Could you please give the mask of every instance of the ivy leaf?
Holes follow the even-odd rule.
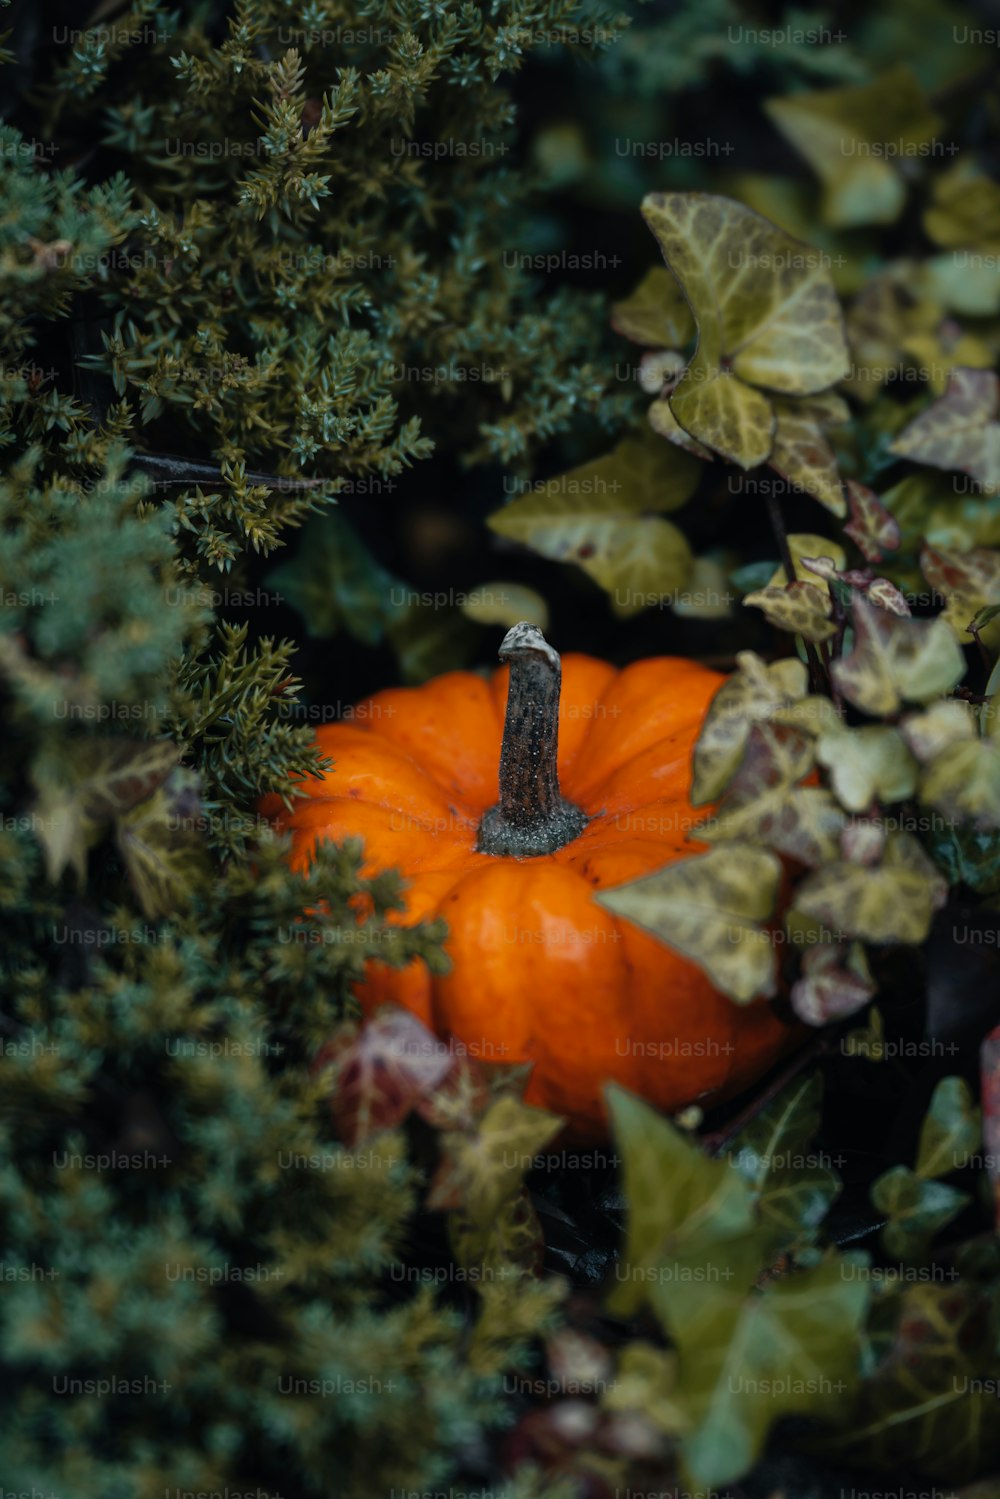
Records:
[[[817,742],[816,755],[820,764],[827,768],[835,795],[847,811],[857,813],[865,811],[875,799],[892,803],[911,797],[916,789],[919,773],[917,764],[898,730],[888,725],[871,725],[852,729],[839,724],[835,728],[822,734]]]
[[[665,267],[653,266],[626,299],[611,306],[611,323],[614,330],[634,342],[649,348],[680,350],[694,337],[695,327],[690,308],[678,283]]]
[[[1000,828],[1000,743],[996,739],[971,736],[942,750],[927,764],[920,785],[920,801],[955,821],[967,821],[980,830]]]
[[[846,553],[840,543],[828,537],[811,533],[790,533],[787,538],[789,552],[792,560],[795,581],[816,585],[817,570],[814,565],[818,558],[830,561],[834,574],[846,566]],[[780,564],[768,581],[772,585],[783,585],[789,581],[784,566]]]
[[[789,1001],[797,1017],[806,1024],[818,1027],[846,1018],[864,1008],[876,992],[864,951],[859,943],[824,942],[810,947],[803,953],[801,975],[792,987]]]
[[[639,1412],[652,1421],[659,1430],[675,1436],[681,1434],[687,1425],[676,1401],[677,1369],[677,1354],[637,1340],[627,1344],[622,1350],[614,1376],[602,1401],[603,1409],[626,1413]]]
[[[743,601],[745,606],[760,608],[769,622],[782,629],[800,635],[806,640],[816,643],[830,639],[838,630],[832,619],[832,602],[829,590],[811,582],[794,582],[786,585],[772,586],[748,594]]]
[[[1000,186],[979,171],[967,159],[961,159],[946,171],[935,174],[931,184],[931,201],[922,218],[927,234],[936,244],[945,248],[972,247],[1000,248]]]
[[[309,638],[328,639],[343,628],[366,646],[380,643],[393,610],[392,595],[399,582],[377,562],[344,515],[328,510],[312,518],[303,530],[296,556],[270,572],[267,583],[300,614]]]
[[[647,412],[647,419],[651,428],[657,435],[666,439],[687,452],[702,460],[712,461],[714,455],[711,450],[692,436],[678,421],[671,407],[668,395],[662,395],[652,403]]]
[[[693,359],[667,399],[674,417],[693,438],[745,469],[766,461],[772,453],[777,415],[765,391],[784,396],[811,395],[829,388],[847,373],[848,359],[842,319],[832,281],[820,255],[733,199],[698,193],[648,194],[642,211],[691,308],[699,332]]]
[[[834,515],[843,516],[846,512],[843,484],[834,452],[826,435],[828,427],[846,424],[850,417],[849,407],[839,395],[828,392],[806,398],[791,399],[773,398],[772,403],[776,419],[770,466],[793,486],[809,494]]]
[[[1000,381],[992,370],[959,367],[953,369],[945,393],[904,429],[891,445],[892,453],[939,468],[967,473],[990,495],[1000,491]]]
[[[421,1100],[439,1088],[453,1065],[452,1053],[413,1015],[397,1006],[385,1005],[360,1026],[350,1021],[340,1028],[318,1054],[313,1069],[331,1069],[331,1111],[342,1141],[353,1148],[402,1123]]]
[[[164,785],[118,818],[116,824],[117,843],[131,883],[144,914],[153,919],[167,916],[185,900],[199,876],[207,867],[204,844],[194,829],[193,814],[201,805],[197,793],[197,781],[192,773],[175,769]]]
[[[883,1352],[870,1378],[863,1383],[853,1421],[823,1446],[841,1462],[877,1466],[886,1473],[917,1470],[950,1486],[984,1472],[1000,1454],[1000,1426],[996,1420],[995,1361],[989,1299],[977,1288],[959,1283],[951,1285],[928,1284],[906,1285],[878,1311]]]
[[[543,484],[540,489],[515,499],[488,519],[491,529],[553,560],[575,562],[609,594],[614,611],[624,618],[683,589],[694,560],[684,534],[672,523],[644,512],[670,510],[684,503],[694,491],[700,470],[695,460],[644,435],[625,439],[608,455]]]
[[[871,489],[852,480],[847,482],[848,500],[851,519],[843,528],[846,535],[852,538],[867,561],[878,562],[886,551],[896,551],[900,545],[900,529],[896,520]]]
[[[737,654],[738,669],[723,685],[711,703],[694,751],[693,764],[692,805],[699,806],[716,799],[732,778],[740,764],[752,724],[769,718],[806,696],[807,672],[803,663],[793,657],[766,664],[752,651]]]
[[[978,1149],[981,1136],[981,1117],[978,1109],[974,1107],[969,1086],[963,1077],[951,1076],[940,1079],[936,1086],[920,1134],[916,1170],[918,1177],[929,1178],[947,1175],[967,1164],[968,1156]]]
[[[823,1088],[821,1073],[816,1071],[791,1081],[736,1138],[728,1154],[729,1161],[751,1188],[754,1204],[763,1221],[779,1232],[782,1248],[809,1243],[842,1187],[838,1176],[807,1148],[819,1129]]]
[[[548,610],[545,600],[537,591],[522,584],[502,581],[479,585],[461,604],[462,614],[477,623],[510,627],[521,621],[534,624],[543,631],[548,628]]]
[[[935,139],[941,123],[928,107],[918,80],[905,65],[899,65],[869,83],[796,94],[766,101],[765,109],[776,126],[812,166],[824,185],[822,216],[830,227],[842,228],[895,222],[902,209],[906,192],[905,179],[896,161],[919,153],[918,148]]]
[[[970,633],[969,627],[979,616],[986,615],[980,622],[984,628],[994,616],[988,612],[991,606],[995,609],[1000,598],[1000,551],[984,548],[974,548],[961,552],[925,545],[922,549],[920,559],[921,570],[933,589],[945,598],[946,606],[942,616],[952,628],[961,642],[967,645]]]
[[[741,1003],[774,993],[776,966],[773,936],[759,925],[773,912],[781,871],[780,861],[766,851],[740,844],[729,844],[705,855],[690,858],[630,884],[598,894],[595,899],[609,911],[633,921],[699,964],[721,991]]]
[[[905,701],[924,703],[949,691],[964,676],[965,662],[952,630],[941,619],[925,620],[899,617],[856,597],[851,608],[855,637],[852,653],[833,663],[832,674],[838,689],[853,705],[873,717],[890,717],[899,712]]]
[[[472,1223],[482,1228],[493,1224],[502,1209],[516,1198],[535,1157],[563,1126],[561,1118],[528,1105],[510,1093],[504,1093],[491,1105],[474,1130],[452,1133],[442,1136],[442,1161],[432,1182],[427,1201],[429,1209],[460,1208]]]
[[[714,815],[697,829],[697,836],[705,842],[743,840],[768,847],[813,867],[837,857],[844,818],[827,790],[817,787],[804,787],[798,784],[814,765],[813,743],[799,730],[783,725],[752,725],[741,765]]]
[[[520,1274],[540,1275],[544,1259],[544,1239],[540,1221],[528,1191],[523,1187],[503,1202],[495,1215],[483,1223],[458,1206],[448,1215],[448,1237],[457,1263],[485,1284]]]
[[[858,1381],[858,1345],[870,1292],[863,1279],[845,1276],[843,1259],[832,1256],[813,1269],[773,1282],[766,1290],[741,1297],[737,1287],[718,1290],[712,1299],[684,1294],[662,1299],[664,1320],[680,1354],[678,1391],[681,1408],[688,1411],[696,1429],[681,1440],[684,1467],[699,1487],[725,1487],[742,1477],[759,1457],[772,1424],[782,1416],[793,1414],[830,1418],[831,1408],[848,1400]]]
[[[823,923],[828,929],[874,943],[921,943],[926,938],[934,912],[943,905],[948,887],[917,840],[908,833],[895,832],[887,840],[881,862],[875,867],[844,860],[810,873],[795,892],[795,909]]]
[[[951,699],[932,703],[924,712],[908,714],[900,723],[900,732],[913,754],[923,763],[931,761],[945,749],[976,734],[971,705],[963,701]]]
[[[609,1306],[616,1316],[631,1316],[648,1298],[652,1283],[669,1281],[669,1266],[682,1262],[700,1263],[707,1269],[715,1266],[715,1275],[702,1272],[702,1280],[726,1281],[730,1246],[743,1244],[756,1225],[752,1194],[740,1175],[725,1161],[711,1159],[649,1105],[617,1085],[609,1084],[605,1090],[615,1144],[623,1159],[623,1180],[628,1209],[626,1243]]]
[[[474,652],[477,644],[477,633],[474,625],[467,620],[459,608],[448,605],[444,607],[418,594],[389,615],[385,633],[396,654],[403,682],[407,685],[422,683],[437,675],[464,667]]]
[[[970,1200],[969,1195],[945,1184],[918,1176],[907,1167],[900,1165],[890,1169],[877,1179],[871,1189],[871,1199],[875,1207],[889,1218],[882,1231],[882,1239],[887,1255],[907,1263],[914,1263],[924,1259],[933,1236],[956,1217]]]
[[[72,868],[81,882],[85,879],[87,851],[98,841],[109,821],[126,813],[153,794],[176,766],[180,753],[177,745],[168,739],[135,740],[124,738],[86,739],[76,742],[70,763],[41,757],[32,774],[39,796],[36,821],[38,838],[42,845],[49,879],[57,882],[66,868]]]

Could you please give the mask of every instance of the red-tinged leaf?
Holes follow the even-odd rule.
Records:
[[[398,1127],[420,1101],[438,1089],[455,1062],[451,1051],[412,1015],[399,1007],[385,1006],[358,1028],[353,1023],[340,1029],[319,1054],[315,1067],[332,1067],[331,1109],[339,1134],[346,1144],[356,1147],[380,1132]]]
[[[985,592],[995,587],[1000,576],[1000,553],[992,549],[979,547],[962,552],[938,548],[926,543],[921,552],[920,565],[925,578],[937,592],[946,597],[956,593],[967,594]]]
[[[876,823],[855,820],[848,824],[841,835],[841,852],[845,860],[867,867],[877,865],[883,854],[887,839],[885,829]]]
[[[890,452],[939,468],[967,473],[977,481],[986,493],[995,494],[1000,484],[1000,383],[993,370],[958,367],[952,371],[946,392],[903,430],[890,447]]]
[[[881,576],[872,580],[867,588],[867,596],[870,602],[899,616],[910,617],[911,611],[904,594],[889,580]]]
[[[897,522],[871,489],[854,481],[848,481],[847,486],[851,519],[843,528],[844,532],[853,539],[867,561],[879,562],[885,552],[898,550],[900,543],[900,530]]]
[[[792,1008],[800,1020],[811,1026],[822,1026],[845,1018],[861,1010],[874,995],[875,989],[861,945],[857,943],[816,944],[803,954],[802,975],[792,987],[790,997]]]
[[[417,1102],[416,1109],[420,1116],[435,1129],[458,1131],[472,1129],[488,1105],[491,1096],[483,1068],[466,1055],[456,1055],[452,1066],[438,1087]]]
[[[1000,1233],[1000,1025],[983,1040],[980,1054],[981,1074],[983,1147],[988,1173],[993,1189],[996,1228]]]

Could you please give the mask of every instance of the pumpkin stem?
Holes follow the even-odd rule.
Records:
[[[589,820],[584,812],[561,796],[557,771],[558,723],[561,682],[561,658],[536,626],[524,621],[510,628],[500,647],[499,659],[510,663],[507,706],[499,769],[499,803],[485,814],[480,825],[477,851],[497,856],[534,857],[552,853],[579,835]]]

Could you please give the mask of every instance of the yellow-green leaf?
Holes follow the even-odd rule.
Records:
[[[762,849],[734,843],[698,857],[690,858],[630,884],[597,895],[598,902],[613,913],[633,921],[699,964],[721,991],[740,1003],[774,992],[776,967],[773,935],[760,925],[773,911],[782,869],[778,858]]]
[[[896,221],[903,207],[906,190],[900,163],[927,155],[927,145],[936,137],[941,122],[928,106],[917,78],[902,64],[866,84],[796,94],[766,101],[765,108],[774,123],[811,165],[824,185],[823,216],[826,223],[837,228]]]
[[[831,931],[874,943],[923,943],[935,911],[945,902],[947,885],[915,837],[898,831],[889,837],[880,864],[864,865],[846,860],[830,864],[808,875],[795,892],[795,908],[819,921]]]
[[[692,804],[698,806],[714,800],[733,777],[741,760],[751,727],[756,722],[767,720],[804,697],[806,692],[807,674],[804,664],[795,658],[787,658],[767,665],[754,652],[740,652],[737,657],[738,670],[723,685],[712,701],[695,748],[692,791]]]
[[[904,618],[870,604],[856,596],[852,609],[855,638],[852,653],[833,663],[832,674],[838,689],[852,704],[873,717],[891,717],[907,702],[924,703],[949,691],[964,676],[965,661],[951,628],[941,619],[928,620]]]
[[[642,211],[691,308],[698,330],[698,345],[690,364],[668,398],[671,409],[681,426],[698,441],[746,469],[758,465],[771,456],[777,416],[765,391],[787,396],[810,395],[829,388],[847,373],[848,357],[841,313],[829,272],[821,256],[735,200],[706,194],[648,194]]]

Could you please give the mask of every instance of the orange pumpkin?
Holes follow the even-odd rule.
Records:
[[[417,688],[383,690],[357,707],[351,720],[320,728],[316,740],[335,768],[304,787],[308,795],[275,819],[293,833],[292,864],[306,867],[317,839],[364,839],[368,873],[396,866],[408,881],[406,922],[445,917],[451,972],[435,977],[418,961],[399,971],[373,960],[359,995],[366,1012],[387,1000],[404,1005],[444,1038],[453,1039],[483,1061],[533,1062],[527,1100],[565,1116],[576,1138],[599,1138],[607,1131],[601,1086],[611,1078],[667,1111],[734,1093],[763,1073],[787,1047],[794,1034],[764,1001],[741,1007],[716,992],[702,970],[630,922],[612,915],[593,899],[594,891],[625,884],[703,849],[687,835],[700,816],[687,802],[692,752],[707,706],[725,678],[685,659],[653,658],[620,669],[584,655],[558,656],[535,626],[521,624],[508,631],[492,681],[471,672],[451,672]]]

